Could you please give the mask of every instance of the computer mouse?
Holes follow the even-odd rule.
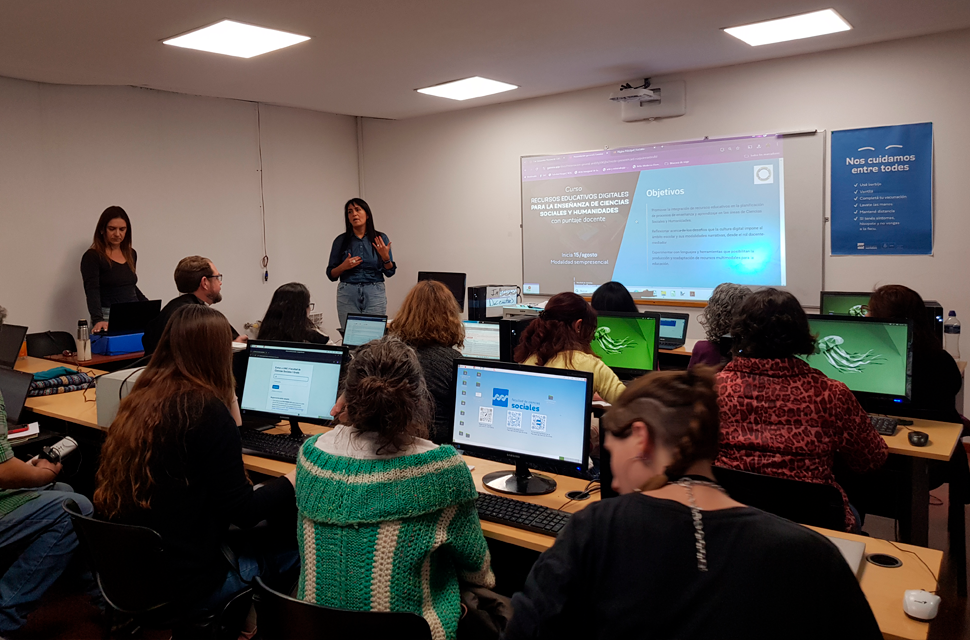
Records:
[[[925,432],[917,431],[911,431],[908,435],[909,442],[916,447],[922,447],[927,445],[929,441],[929,436]]]
[[[938,613],[941,600],[939,596],[923,590],[908,590],[904,592],[903,603],[904,612],[911,617],[920,620],[928,621],[934,619]]]

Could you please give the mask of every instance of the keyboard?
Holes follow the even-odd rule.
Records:
[[[870,419],[877,433],[884,436],[892,436],[895,434],[897,426],[897,419],[885,416],[869,415]]]
[[[278,434],[270,434],[262,432],[249,430],[240,430],[242,442],[243,453],[291,463],[295,463],[306,436],[300,437]]]
[[[556,536],[562,529],[571,517],[570,513],[513,499],[480,492],[476,504],[480,519],[507,525],[521,529],[547,535]]]

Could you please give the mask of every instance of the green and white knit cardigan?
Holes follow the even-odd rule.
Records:
[[[298,457],[296,491],[299,512],[298,535],[302,566],[297,597],[329,607],[351,610],[408,611],[425,617],[436,640],[455,639],[460,614],[459,580],[488,587],[495,586],[489,555],[474,502],[478,493],[466,464],[453,447],[445,445],[424,453],[381,460],[364,460],[332,455],[315,448],[316,437],[306,441]]]

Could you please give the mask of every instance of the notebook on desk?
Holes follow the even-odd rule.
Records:
[[[836,537],[826,536],[839,550],[848,564],[854,575],[858,578],[861,570],[865,554],[866,546],[862,541],[850,540]]]

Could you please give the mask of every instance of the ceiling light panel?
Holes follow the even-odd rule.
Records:
[[[723,29],[728,33],[752,46],[757,46],[812,37],[849,30],[853,27],[832,8],[820,11],[762,22]]]
[[[421,93],[460,101],[494,94],[519,88],[518,86],[476,76],[416,90]]]
[[[163,44],[244,58],[249,58],[294,45],[310,39],[309,37],[236,22],[229,20],[224,20],[216,24],[163,41]]]

